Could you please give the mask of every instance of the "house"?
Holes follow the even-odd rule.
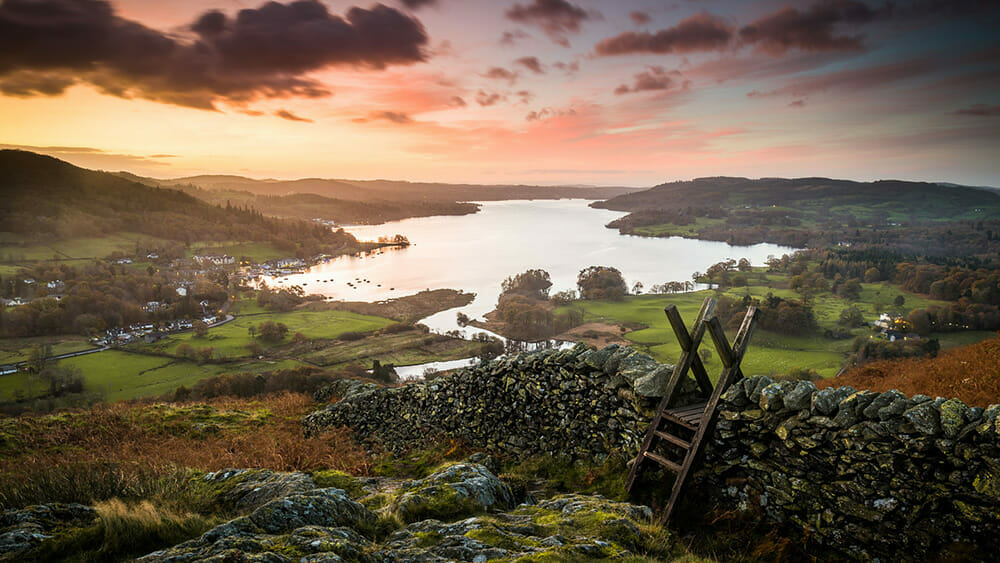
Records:
[[[146,305],[141,308],[147,312],[156,312],[160,310],[164,305],[162,302],[156,301],[148,301]]]
[[[66,286],[64,282],[60,280],[55,280],[47,283],[46,286],[50,293],[58,293],[60,294],[65,292]]]
[[[188,293],[188,289],[184,287],[179,287],[175,290],[177,294],[182,297],[186,297]]]
[[[222,266],[235,264],[235,258],[227,255],[196,255],[191,258],[202,266],[209,265]]]

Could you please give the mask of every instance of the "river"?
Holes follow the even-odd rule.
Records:
[[[693,272],[706,270],[709,265],[731,258],[746,258],[755,265],[762,265],[767,258],[795,251],[791,248],[768,244],[737,247],[721,242],[677,238],[654,238],[622,235],[604,225],[625,213],[587,207],[588,200],[518,200],[482,203],[479,214],[417,218],[377,225],[344,227],[360,240],[375,240],[382,236],[405,235],[412,245],[399,249],[384,249],[365,256],[343,256],[315,266],[303,273],[265,281],[272,286],[302,285],[307,292],[347,301],[374,301],[413,294],[424,289],[453,288],[477,294],[476,299],[467,306],[438,313],[420,321],[436,332],[459,329],[455,315],[460,311],[472,318],[480,318],[495,307],[502,281],[509,276],[535,267],[548,271],[553,283],[552,292],[575,288],[579,271],[590,266],[613,266],[621,271],[630,289],[637,280],[647,288],[669,281],[689,281]]]

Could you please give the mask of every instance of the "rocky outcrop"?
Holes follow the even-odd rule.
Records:
[[[272,500],[252,512],[210,530],[198,538],[138,559],[145,562],[214,561],[306,562],[341,561],[369,563],[509,560],[526,555],[546,553],[574,560],[627,556],[644,542],[639,526],[650,518],[649,508],[611,501],[598,496],[570,495],[557,497],[534,506],[517,506],[509,488],[480,464],[463,463],[444,468],[424,479],[398,484],[389,500],[380,494],[362,494],[354,501],[343,489],[317,489]],[[385,528],[402,518],[404,526],[388,533]],[[382,509],[372,510],[364,505],[385,504]],[[437,507],[430,519],[427,507]],[[358,490],[365,480],[357,480]]]
[[[431,518],[444,519],[453,519],[461,516],[490,510],[509,509],[516,504],[509,486],[501,481],[483,466],[475,464],[457,464],[437,472],[427,478],[407,483],[400,488],[400,493],[391,506],[392,513],[402,521],[408,523]]]
[[[567,454],[583,458],[599,458],[614,450],[634,452],[640,443],[652,398],[661,396],[673,366],[657,364],[650,356],[614,344],[596,352],[580,345],[570,349],[523,353],[475,366],[430,381],[393,388],[373,389],[356,386],[344,387],[344,399],[306,417],[303,424],[307,434],[316,434],[331,426],[350,426],[360,440],[375,442],[392,451],[401,451],[441,437],[462,438],[476,448],[520,456]],[[685,380],[679,400],[694,390],[694,382]]]
[[[37,559],[42,555],[47,553],[46,544],[57,535],[69,529],[89,528],[97,519],[97,513],[93,508],[78,504],[53,503],[53,504],[31,506],[18,510],[6,510],[0,513],[0,561],[25,561]]]
[[[917,559],[947,555],[988,558],[1000,548],[1000,406],[969,407],[958,400],[915,395],[909,398],[897,391],[877,393],[845,387],[819,390],[810,382],[774,382],[766,377],[753,377],[731,387],[723,396],[720,419],[703,467],[690,490],[702,493],[720,506],[756,512],[770,520],[796,525],[811,537],[863,559],[902,554]]]

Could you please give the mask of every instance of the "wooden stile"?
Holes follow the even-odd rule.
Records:
[[[669,380],[664,394],[644,438],[641,448],[631,467],[626,483],[626,490],[631,492],[645,461],[651,460],[676,474],[666,508],[659,517],[660,524],[669,520],[677,505],[685,483],[711,434],[717,417],[717,409],[721,396],[731,384],[743,378],[740,366],[757,320],[758,312],[756,307],[749,308],[734,342],[734,347],[730,346],[720,322],[712,314],[717,302],[706,297],[690,334],[674,305],[664,309],[683,351]],[[724,366],[717,382],[713,387],[697,351],[707,330]],[[676,388],[690,368],[704,398],[688,405],[670,407]],[[652,450],[659,444],[667,446],[667,450],[675,453],[682,459],[672,460]]]

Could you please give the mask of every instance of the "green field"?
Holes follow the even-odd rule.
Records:
[[[94,347],[83,336],[53,336],[51,337],[39,337],[12,339],[0,339],[0,364],[16,363],[27,360],[34,346],[52,345],[52,355],[58,355],[90,349]]]
[[[131,353],[125,351],[109,350],[102,352],[81,356],[60,361],[60,366],[73,366],[81,370],[86,391],[101,394],[103,400],[112,401],[171,394],[179,386],[191,386],[203,379],[225,373],[249,372],[253,373],[298,367],[303,364],[292,360],[260,361],[249,363],[209,364],[199,365],[189,361]],[[43,389],[40,382],[27,374],[19,373],[15,375],[0,377],[0,402],[12,400],[20,392],[23,399],[39,396]]]
[[[460,359],[477,355],[482,347],[480,343],[450,338],[440,335],[426,334],[417,330],[410,330],[402,333],[371,336],[353,342],[341,342],[316,350],[305,352],[301,357],[303,361],[322,366],[338,366],[354,362],[369,366],[373,360],[378,360],[383,364],[393,364],[399,366]]]
[[[841,310],[852,305],[859,308],[867,321],[876,321],[882,312],[904,314],[916,308],[926,308],[933,305],[946,306],[948,302],[931,300],[885,283],[864,283],[859,302],[850,302],[827,291],[813,298],[813,308],[820,330],[816,334],[800,336],[785,335],[756,329],[743,364],[745,374],[782,374],[793,368],[811,369],[825,377],[831,377],[839,372],[851,350],[853,336],[870,335],[872,330],[864,327],[851,330],[852,338],[830,339],[822,335],[823,330],[840,328],[838,322]],[[675,362],[681,351],[663,311],[667,305],[674,304],[688,324],[693,321],[705,297],[723,295],[738,299],[748,294],[755,298],[762,298],[769,292],[786,299],[799,299],[799,293],[783,288],[787,277],[779,274],[763,274],[758,268],[750,276],[750,286],[721,291],[707,290],[683,294],[632,296],[618,302],[602,301],[579,301],[570,306],[583,309],[586,322],[604,322],[642,328],[625,334],[625,338],[663,362]],[[992,334],[989,330],[959,333],[934,334],[945,348],[978,342]],[[708,345],[703,347],[712,349],[712,357],[707,366],[716,373],[722,369],[715,350]],[[898,294],[906,300],[901,308],[891,305]]]
[[[198,254],[225,254],[238,259],[244,256],[248,257],[255,262],[261,263],[269,260],[288,257],[290,252],[280,250],[270,243],[246,242],[200,242],[192,244],[188,252],[188,257]]]
[[[246,346],[255,340],[249,335],[249,328],[268,321],[286,324],[289,333],[281,343],[267,343],[258,338],[256,341],[266,348],[287,344],[295,333],[300,332],[310,339],[333,339],[346,332],[371,332],[394,322],[388,319],[342,311],[296,311],[284,313],[261,313],[242,315],[230,322],[210,329],[206,338],[199,338],[190,332],[170,337],[154,344],[136,345],[132,348],[136,351],[172,355],[177,355],[177,348],[184,342],[195,348],[213,347],[214,357],[220,359],[249,358],[251,353]],[[252,310],[256,305],[244,307]]]
[[[120,251],[130,254],[134,252],[137,245],[148,246],[154,246],[162,242],[146,235],[130,233],[120,233],[101,237],[89,237],[69,239],[46,244],[32,244],[24,246],[0,246],[0,261],[14,263],[25,261],[52,260],[87,260],[106,257],[116,251]]]

